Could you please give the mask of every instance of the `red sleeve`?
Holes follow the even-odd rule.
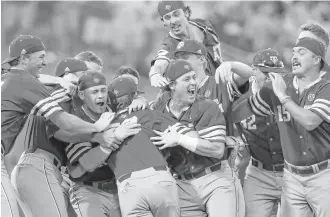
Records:
[[[38,116],[42,116],[46,118],[47,119],[49,119],[49,117],[57,112],[62,111],[62,109],[58,104],[56,101],[50,94],[46,87],[40,83],[36,82],[28,82],[24,84],[24,90],[22,93],[18,93],[14,94],[19,102],[19,106],[22,108],[25,113]]]
[[[156,60],[160,60],[161,59],[165,60],[169,62],[172,58],[172,54],[171,54],[174,48],[173,42],[172,41],[170,37],[171,36],[167,36],[163,41],[161,45],[159,50],[158,51],[156,56],[151,62],[151,66],[153,66]]]
[[[325,121],[329,123],[330,123],[330,83],[328,83],[322,87],[316,94],[315,99],[311,107],[310,106],[310,110],[317,114]]]
[[[271,88],[271,83],[267,83],[255,94],[249,98],[249,104],[254,114],[260,116],[265,116],[272,115],[273,113],[271,107],[272,109],[272,106],[271,95],[274,94]]]
[[[201,114],[198,119],[195,123],[195,128],[198,132],[201,138],[206,139],[212,142],[225,142],[226,132],[226,124],[225,119],[217,104],[216,103],[212,101],[208,101],[208,104],[204,104],[205,108],[204,111],[201,111]]]

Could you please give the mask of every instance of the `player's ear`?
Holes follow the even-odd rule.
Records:
[[[313,53],[314,61],[314,65],[316,65],[320,63],[321,63],[321,57],[314,54]]]
[[[173,91],[175,89],[176,83],[174,80],[173,82],[171,82],[168,86],[170,89],[171,90]]]
[[[84,99],[84,91],[78,91],[78,95],[81,100],[83,101]]]
[[[27,54],[23,54],[22,56],[21,54],[20,60],[20,64],[25,65],[27,65],[30,59],[30,56]]]

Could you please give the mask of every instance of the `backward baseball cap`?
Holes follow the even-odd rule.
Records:
[[[274,50],[270,48],[269,48],[257,52],[253,59],[252,67],[253,66],[257,68],[264,73],[274,72],[278,73],[282,73],[285,72],[284,63],[283,65],[282,57]]]
[[[201,43],[195,40],[189,39],[190,40],[186,40],[179,42],[174,53],[175,58],[180,53],[189,53],[193,54],[202,55],[206,57],[207,57],[207,52],[205,46]]]
[[[85,62],[77,59],[71,58],[66,58],[62,60],[56,65],[55,71],[55,75],[58,77],[62,77],[65,73],[74,73],[80,71],[87,71],[88,69],[88,68]]]
[[[172,60],[169,64],[164,75],[165,78],[171,82],[172,81],[174,81],[183,75],[190,72],[194,71],[193,67],[192,66],[188,61],[180,59],[176,60]]]
[[[132,78],[126,77],[117,77],[110,82],[108,86],[108,90],[109,96],[113,96],[116,98],[135,93],[140,94],[141,94],[145,93],[139,90],[138,91],[138,86]]]
[[[166,14],[175,10],[180,9],[184,9],[185,7],[183,1],[160,1],[158,5],[158,12],[161,17],[162,17]]]
[[[30,35],[20,35],[11,42],[9,46],[9,57],[4,61],[0,64],[5,64],[10,62],[24,54],[29,54],[45,50],[45,47],[40,38]]]

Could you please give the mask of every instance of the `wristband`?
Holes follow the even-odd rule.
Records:
[[[197,148],[198,142],[198,138],[194,138],[186,135],[180,135],[179,137],[178,144],[187,149],[190,151],[195,152]]]
[[[283,105],[290,101],[292,101],[292,98],[289,96],[287,96],[283,98],[280,103]]]
[[[102,150],[105,154],[110,155],[112,151],[112,150],[104,148],[105,147],[100,146],[101,152]]]

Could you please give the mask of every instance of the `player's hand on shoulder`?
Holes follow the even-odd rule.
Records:
[[[137,97],[139,98],[134,99],[128,108],[128,113],[130,114],[132,112],[146,109],[149,105],[147,100],[146,99],[142,97]]]
[[[161,74],[158,73],[153,75],[150,78],[151,86],[155,87],[159,87],[160,88],[164,87],[169,84],[166,78],[161,75]]]
[[[135,135],[139,133],[141,129],[141,124],[136,123],[138,122],[131,121],[128,121],[124,122],[119,126],[115,129],[114,133],[116,138],[117,139],[122,142],[123,141],[127,138],[131,136]]]
[[[104,112],[100,117],[94,124],[95,127],[97,131],[95,132],[101,132],[107,128],[110,123],[113,119],[115,115],[115,113],[109,112]]]
[[[232,67],[231,62],[227,61],[229,62],[223,62],[216,70],[215,74],[215,78],[217,85],[220,82],[227,83],[232,75]]]

